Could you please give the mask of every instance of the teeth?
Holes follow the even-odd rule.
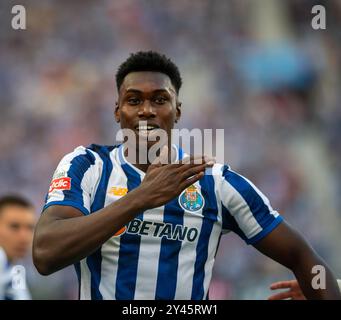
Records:
[[[152,130],[156,128],[157,127],[151,126],[140,126],[136,128],[139,130]]]

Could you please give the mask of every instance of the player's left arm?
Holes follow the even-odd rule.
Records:
[[[328,266],[323,260],[312,248],[302,236],[302,235],[287,223],[283,221],[273,230],[266,236],[259,241],[254,246],[255,248],[267,256],[290,269],[295,275],[298,282],[306,298],[311,299],[341,299],[340,293],[336,279]],[[311,282],[316,274],[312,272],[314,266],[317,265],[323,266],[325,271],[325,289],[314,289]]]

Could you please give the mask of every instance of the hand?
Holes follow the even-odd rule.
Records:
[[[188,157],[177,164],[170,164],[162,165],[162,163],[166,163],[163,158],[168,157],[168,149],[166,146],[161,152],[160,156],[150,165],[142,182],[138,189],[142,192],[143,201],[147,209],[158,207],[168,202],[174,198],[180,195],[181,192],[204,176],[205,169],[213,166],[214,160],[204,156]]]
[[[290,298],[292,300],[306,300],[305,296],[304,296],[298,283],[296,280],[291,280],[289,281],[282,281],[276,282],[271,284],[270,289],[272,290],[283,289],[287,288],[290,290],[285,291],[272,295],[267,299],[270,300],[282,300]]]

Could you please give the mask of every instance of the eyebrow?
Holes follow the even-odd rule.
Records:
[[[170,92],[168,92],[170,91],[174,93],[176,92],[170,88],[169,89],[169,91],[167,89],[158,89],[151,91],[154,93],[166,93],[170,94]],[[125,91],[125,94],[130,93],[137,93],[141,94],[144,92],[142,91],[137,89],[129,88]]]

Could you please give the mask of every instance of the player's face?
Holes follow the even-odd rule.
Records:
[[[3,208],[0,214],[0,246],[4,249],[10,260],[15,260],[24,257],[28,252],[30,248],[32,242],[34,225],[35,223],[35,215],[32,209],[24,208],[19,206],[15,206],[11,205]]]
[[[180,104],[177,99],[176,91],[169,77],[163,73],[155,72],[132,72],[127,75],[119,90],[119,99],[115,111],[116,120],[120,123],[122,129],[132,129],[138,139],[148,139],[148,148],[157,142],[149,140],[153,134],[153,130],[158,129],[164,129],[169,137],[171,136],[171,130],[174,126],[174,122],[180,118]],[[141,121],[146,121],[148,129],[139,127]]]

